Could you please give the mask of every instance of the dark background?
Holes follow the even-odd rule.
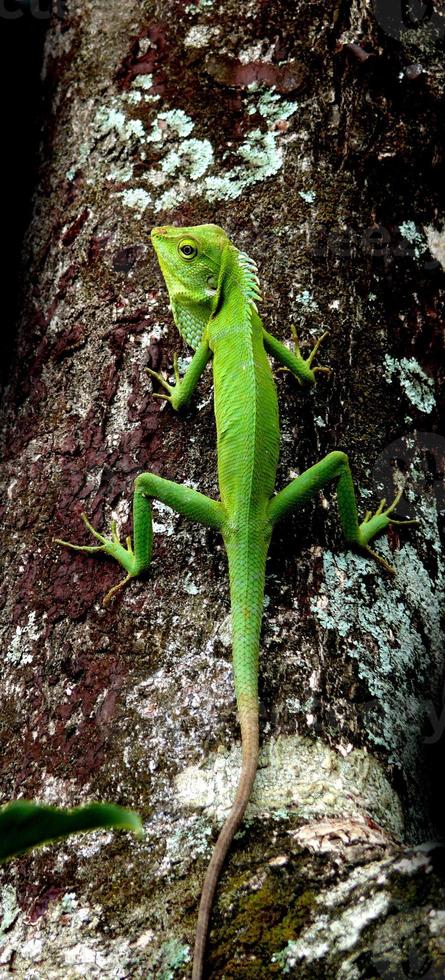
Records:
[[[3,205],[3,213],[0,225],[1,310],[0,351],[0,386],[7,382],[9,366],[14,343],[14,331],[21,276],[19,264],[22,241],[30,216],[31,198],[35,174],[40,124],[41,84],[40,79],[44,39],[49,20],[49,5],[35,0],[0,0],[0,65],[1,97],[0,104],[1,140],[0,171]]]

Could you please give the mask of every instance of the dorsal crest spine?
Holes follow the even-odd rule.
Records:
[[[237,255],[238,264],[241,275],[241,287],[249,307],[249,312],[253,309],[258,313],[257,303],[262,300],[257,264],[244,252],[238,250]]]

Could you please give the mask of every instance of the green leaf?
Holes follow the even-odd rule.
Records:
[[[18,800],[0,807],[0,863],[29,849],[78,832],[104,828],[126,829],[142,836],[142,824],[140,818],[136,813],[108,803],[95,803],[69,810],[38,804],[31,801]]]

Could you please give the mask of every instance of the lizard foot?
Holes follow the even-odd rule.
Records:
[[[365,551],[388,571],[392,575],[396,574],[394,567],[387,562],[386,559],[370,548],[368,543],[373,537],[390,524],[398,525],[415,524],[419,523],[416,519],[402,520],[397,520],[389,516],[396,508],[403,494],[403,490],[399,490],[393,501],[389,506],[385,507],[386,501],[384,497],[373,515],[371,511],[367,511],[363,520],[359,527],[359,538],[358,543]]]
[[[303,376],[305,381],[309,381],[314,384],[316,380],[315,376],[316,372],[327,374],[332,372],[331,368],[323,366],[318,366],[312,367],[312,364],[317,354],[321,344],[329,334],[329,331],[324,331],[322,335],[318,338],[312,350],[307,358],[303,358],[301,353],[297,331],[292,323],[291,330],[295,348],[295,357],[300,360],[304,369]],[[303,383],[298,374],[289,367],[284,366],[277,369],[275,373],[284,372],[291,372],[300,385]]]
[[[152,378],[156,379],[161,386],[169,393],[167,394],[153,392],[153,397],[161,398],[172,403],[172,396],[176,386],[180,384],[180,378],[178,366],[178,358],[175,352],[173,359],[173,366],[176,385],[170,385],[161,374],[147,367],[146,371]]]
[[[314,374],[317,372],[329,374],[333,371],[331,368],[323,366],[316,366],[312,368],[312,363],[318,352],[320,345],[329,335],[329,331],[325,330],[315,343],[308,357],[305,361],[306,365],[312,370]],[[298,337],[296,329],[294,325],[291,325],[291,330],[297,352],[300,352]]]
[[[90,532],[100,543],[99,545],[87,546],[83,546],[71,543],[62,539],[55,538],[54,542],[74,550],[81,551],[92,554],[100,552],[106,553],[117,560],[127,572],[126,577],[120,582],[109,590],[102,600],[104,605],[108,605],[112,597],[134,577],[138,574],[138,570],[136,569],[134,555],[130,536],[126,540],[126,548],[121,544],[117,530],[116,521],[111,522],[111,538],[109,539],[98,532],[90,523],[84,512],[81,516],[87,528]]]

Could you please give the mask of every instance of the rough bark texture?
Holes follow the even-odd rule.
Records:
[[[188,412],[179,417],[153,398],[144,366],[170,371],[178,341],[147,235],[152,224],[217,222],[260,264],[266,326],[285,340],[293,321],[307,342],[328,325],[332,336],[323,358],[334,371],[308,395],[283,374],[277,376],[283,433],[279,485],[335,447],[348,451],[365,512],[407,479],[402,516],[418,516],[419,527],[395,529],[377,546],[398,568],[394,582],[368,560],[344,551],[331,493],[285,523],[274,539],[269,565],[261,667],[263,757],[252,803],[221,884],[209,949],[211,977],[440,978],[445,973],[444,850],[421,842],[439,835],[436,786],[441,730],[442,641],[440,609],[445,579],[439,538],[444,450],[432,378],[440,383],[444,245],[440,189],[444,175],[441,127],[443,22],[437,15],[407,29],[361,0],[350,3],[120,2],[68,3],[49,31],[44,68],[46,111],[39,182],[23,267],[23,302],[16,353],[4,402],[4,584],[0,775],[2,800],[23,795],[67,805],[103,798],[139,809],[146,820],[146,838],[140,844],[123,835],[99,834],[38,852],[2,872],[1,976],[187,977],[201,883],[213,839],[232,794],[239,766],[238,733],[231,676],[226,563],[220,540],[158,507],[155,557],[148,581],[134,583],[105,611],[100,599],[121,574],[113,563],[65,552],[51,543],[55,535],[90,544],[79,517],[83,509],[101,530],[116,516],[126,534],[133,477],[146,468],[216,494],[216,456],[210,371]]]

